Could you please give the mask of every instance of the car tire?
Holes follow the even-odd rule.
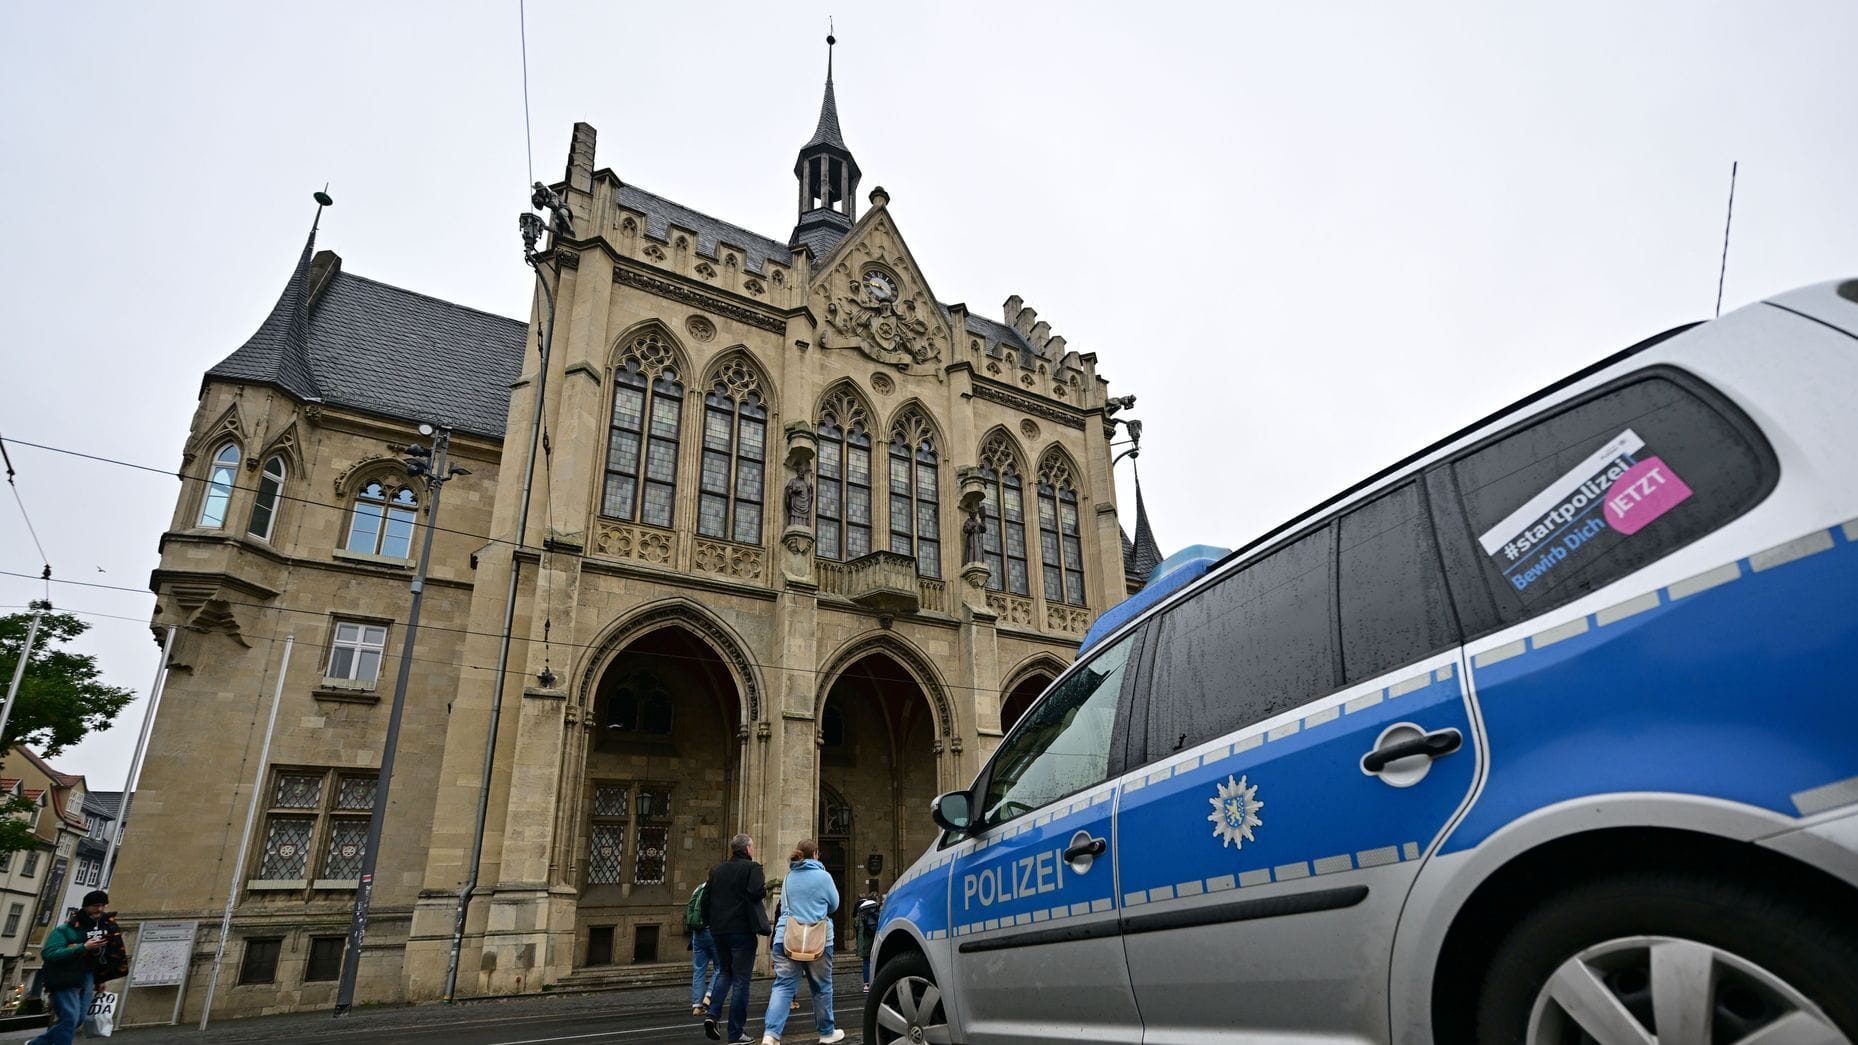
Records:
[[[1599,878],[1555,895],[1526,915],[1498,946],[1488,966],[1476,1013],[1476,1042],[1545,1045],[1597,1040],[1650,1040],[1661,1013],[1668,1022],[1657,1040],[1738,1041],[1766,1028],[1778,1033],[1781,1021],[1823,1032],[1798,1039],[1858,1042],[1858,939],[1843,919],[1802,899],[1719,878],[1650,871]]]
[[[915,1042],[949,1045],[950,1040],[945,1005],[928,960],[921,953],[910,952],[887,961],[879,967],[874,977],[864,1012],[863,1040],[870,1045],[911,1045]]]

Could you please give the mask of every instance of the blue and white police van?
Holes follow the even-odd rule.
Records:
[[[1803,289],[1647,340],[1563,380],[1353,487],[1234,553],[1165,564],[1147,588],[1097,622],[1074,664],[1015,725],[968,791],[941,796],[933,812],[944,833],[888,894],[864,1025],[868,1042],[899,1042],[1858,1042],[1858,280]]]

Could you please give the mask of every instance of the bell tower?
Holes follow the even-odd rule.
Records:
[[[798,184],[798,222],[789,241],[793,245],[804,244],[812,248],[816,257],[823,257],[851,227],[856,218],[855,196],[861,174],[856,161],[845,144],[838,120],[832,72],[832,50],[837,38],[828,34],[828,72],[818,124],[812,137],[799,151],[794,171]]]

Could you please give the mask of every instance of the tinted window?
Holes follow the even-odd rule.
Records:
[[[1021,720],[994,760],[982,806],[981,824],[986,827],[1006,821],[1106,780],[1118,696],[1134,639],[1133,635],[1105,651],[1068,676]]]
[[[1593,591],[1714,530],[1753,506],[1771,488],[1775,475],[1765,444],[1732,408],[1719,409],[1668,378],[1654,377],[1622,385],[1506,436],[1455,462],[1453,470],[1478,558],[1496,595],[1503,623],[1512,623]]]
[[[1348,684],[1386,672],[1453,645],[1457,640],[1457,625],[1418,484],[1409,484],[1340,518],[1339,573],[1342,654]]]
[[[1151,689],[1149,758],[1198,744],[1286,710],[1334,688],[1337,683],[1333,612],[1334,594],[1330,529],[1324,528],[1277,550],[1221,580],[1168,611],[1161,619]]]

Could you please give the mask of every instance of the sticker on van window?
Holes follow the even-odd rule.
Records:
[[[1564,565],[1584,548],[1593,550],[1587,543],[1611,530],[1623,536],[1631,536],[1691,496],[1692,490],[1658,456],[1639,457],[1646,444],[1629,428],[1613,438],[1478,538],[1481,546],[1496,561],[1513,590],[1523,592]]]

